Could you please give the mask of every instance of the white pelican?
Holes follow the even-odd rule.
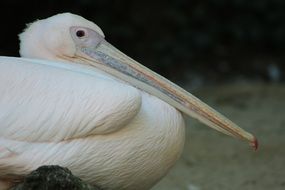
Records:
[[[249,142],[256,147],[257,142],[254,136],[245,131],[189,93],[164,78],[141,65],[124,54],[107,42],[101,29],[93,23],[79,16],[68,13],[64,13],[32,23],[20,36],[21,41],[20,54],[27,58],[0,57],[0,179],[3,190],[8,187],[31,171],[42,165],[54,164],[67,167],[77,176],[89,183],[98,185],[104,189],[148,189],[161,179],[174,164],[183,149],[184,137],[184,122],[181,112],[193,117],[207,125],[223,133]]]

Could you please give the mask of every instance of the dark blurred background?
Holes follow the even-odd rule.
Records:
[[[17,35],[25,28],[25,24],[38,19],[42,19],[63,12],[72,12],[93,21],[101,27],[105,34],[108,41],[130,56],[168,78],[177,82],[188,81],[193,87],[222,82],[247,81],[247,80],[267,82],[281,82],[285,80],[284,74],[285,68],[284,64],[285,30],[285,0],[192,0],[178,0],[172,1],[158,0],[154,1],[108,0],[51,0],[47,1],[31,0],[22,1],[10,0],[0,2],[1,7],[0,54],[10,56],[18,56],[19,43]]]

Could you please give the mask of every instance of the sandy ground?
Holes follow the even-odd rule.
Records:
[[[187,122],[186,139],[184,151],[180,159],[174,167],[165,178],[156,185],[152,190],[242,190],[277,190],[285,189],[285,104],[285,86],[277,85],[263,85],[259,84],[245,85],[241,85],[212,87],[203,89],[192,93],[215,108],[245,129],[255,134],[259,141],[259,150],[255,152],[245,143],[216,132],[190,118],[186,118]]]

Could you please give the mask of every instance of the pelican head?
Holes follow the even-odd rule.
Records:
[[[118,50],[104,39],[104,35],[101,29],[95,24],[79,16],[68,13],[63,13],[51,17],[47,19],[37,21],[31,24],[20,36],[21,43],[20,48],[20,53],[23,57],[36,58],[40,58],[91,65],[112,75],[121,80],[126,82],[163,100],[177,109],[186,114],[197,119],[208,126],[213,128],[223,133],[249,142],[255,148],[257,148],[257,141],[255,137],[241,128],[194,96],[163,77],[145,67]]]
[[[43,58],[51,60],[58,60],[65,61],[72,58],[76,55],[77,47],[72,35],[78,36],[85,35],[80,38],[83,42],[85,40],[91,39],[91,36],[86,36],[89,34],[84,30],[88,30],[94,31],[104,38],[102,30],[95,24],[87,20],[80,16],[69,13],[63,13],[65,14],[60,14],[41,20],[29,24],[25,31],[19,35],[20,41],[20,55],[24,57],[33,58]],[[71,31],[72,26],[77,27],[79,31]],[[82,31],[80,30],[80,26],[82,26]]]

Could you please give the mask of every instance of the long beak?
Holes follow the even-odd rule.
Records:
[[[158,97],[179,110],[192,117],[197,119],[201,122],[212,128],[230,136],[238,138],[249,142],[252,147],[256,150],[258,146],[257,139],[251,134],[247,132],[213,109],[191,94],[175,84],[140,64],[123,53],[110,44],[102,38],[100,42],[93,47],[87,46],[83,46],[77,47],[77,55],[80,62],[86,64],[86,62],[106,72],[151,94]]]

